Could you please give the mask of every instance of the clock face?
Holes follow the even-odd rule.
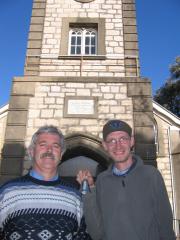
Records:
[[[95,0],[75,0],[75,1],[83,3],[88,3],[93,1]]]

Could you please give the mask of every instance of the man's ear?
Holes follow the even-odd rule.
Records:
[[[34,149],[31,147],[27,149],[27,151],[28,155],[32,158],[34,155]]]
[[[134,144],[134,136],[131,136],[131,148],[133,148]]]
[[[107,145],[105,141],[102,141],[102,145],[105,150],[107,151]]]
[[[60,155],[60,162],[62,158],[64,153],[66,152],[64,151],[62,151]]]

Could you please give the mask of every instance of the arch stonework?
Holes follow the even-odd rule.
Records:
[[[70,177],[76,178],[76,176],[79,171],[79,170],[83,170],[87,169],[91,172],[92,176],[96,178],[99,173],[107,168],[110,163],[110,160],[108,156],[102,147],[100,139],[96,138],[90,134],[74,133],[73,134],[69,134],[65,139],[66,143],[66,150],[62,158],[59,168],[59,173],[61,176]]]
[[[105,167],[106,167],[109,165],[110,161],[108,156],[102,147],[100,139],[96,138],[90,134],[74,133],[66,136],[65,141],[66,139],[66,152],[63,157],[62,160],[62,161],[66,161],[68,159],[76,156],[80,156],[80,155],[88,157],[94,160]]]

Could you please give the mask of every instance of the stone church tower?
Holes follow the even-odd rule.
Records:
[[[66,136],[67,148],[60,171],[67,176],[74,176],[78,168],[90,167],[94,174],[108,166],[109,160],[101,146],[102,128],[106,121],[113,118],[125,120],[133,127],[136,143],[134,151],[142,157],[146,163],[156,165],[154,137],[154,119],[152,111],[151,84],[149,80],[140,77],[135,7],[135,0],[34,0],[28,41],[24,73],[24,77],[14,77],[9,106],[3,152],[3,158],[1,166],[1,181],[23,174],[30,166],[30,162],[25,158],[25,147],[29,144],[32,134],[41,126],[45,124],[52,124],[58,126]]]

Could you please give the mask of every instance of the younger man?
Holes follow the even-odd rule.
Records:
[[[152,166],[144,165],[142,159],[138,156],[132,154],[131,150],[134,144],[134,139],[131,128],[127,123],[120,120],[110,120],[105,125],[103,129],[103,140],[102,145],[109,155],[113,160],[113,164],[105,171],[98,176],[95,188],[93,180],[88,171],[80,171],[76,179],[81,183],[83,179],[87,178],[92,191],[84,196],[84,208],[86,221],[88,230],[94,240],[115,240],[119,239],[126,240],[175,240],[175,236],[173,230],[173,221],[171,209],[168,197],[162,176],[158,170]]]

